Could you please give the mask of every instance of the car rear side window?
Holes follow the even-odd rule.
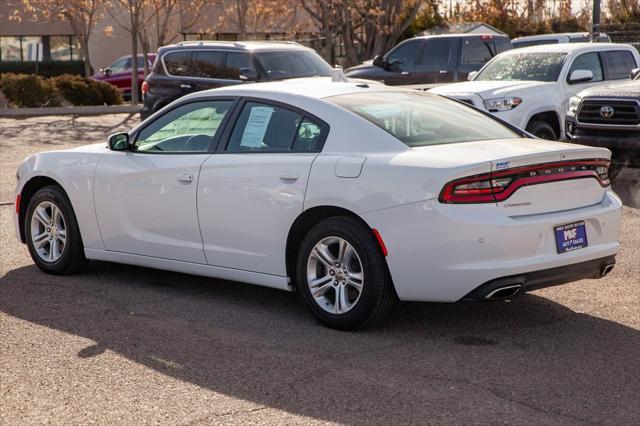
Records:
[[[628,51],[606,51],[602,53],[608,72],[608,79],[612,80],[629,78],[631,70],[637,67],[633,55]]]
[[[208,78],[227,78],[224,71],[223,60],[224,52],[220,51],[214,51],[205,50],[196,52],[193,59],[192,68],[190,73],[193,77]]]
[[[434,39],[426,42],[421,59],[420,64],[431,65],[438,67],[444,66],[452,62],[452,40],[448,39]]]
[[[469,38],[463,41],[463,64],[484,64],[494,56],[494,53],[489,43],[483,41],[479,38]]]
[[[187,76],[189,72],[191,57],[191,51],[182,51],[180,52],[171,52],[164,55],[163,60],[164,64],[166,68],[166,72],[170,75],[177,76]]]
[[[330,97],[326,99],[360,116],[386,131],[407,145],[413,147],[474,141],[515,138],[520,136],[495,120],[467,106],[439,96],[415,91],[406,91],[398,92],[382,91],[380,92],[358,93]]]
[[[317,151],[321,148],[322,136],[322,126],[314,120],[306,117],[299,113],[277,106],[254,102],[247,102],[237,120],[226,150],[228,152],[264,152],[273,151],[277,152],[296,151]]]

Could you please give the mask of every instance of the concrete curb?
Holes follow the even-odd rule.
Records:
[[[108,114],[131,113],[138,113],[141,109],[141,105],[114,105],[112,106],[76,106],[54,107],[24,108],[4,108],[0,109],[0,117],[30,117],[56,115],[101,115]]]

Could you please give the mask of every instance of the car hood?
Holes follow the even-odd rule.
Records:
[[[620,83],[616,83],[601,85],[583,90],[579,94],[580,97],[585,97],[589,96],[598,97],[607,97],[611,96],[620,97],[629,97],[640,98],[640,80],[633,80],[631,81],[627,81]]]
[[[379,71],[379,67],[376,66],[371,63],[364,63],[359,65],[345,69],[344,71],[347,75],[352,72],[361,71],[365,71],[378,69]]]
[[[468,93],[477,94],[485,99],[507,95],[513,93],[520,93],[524,90],[535,90],[547,86],[554,85],[554,82],[528,81],[470,81],[444,85],[433,88],[429,91],[437,94],[446,95]]]

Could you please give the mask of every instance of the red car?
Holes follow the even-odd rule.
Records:
[[[132,55],[128,55],[118,59],[108,67],[102,69],[92,77],[96,80],[105,81],[115,86],[122,92],[124,99],[130,99],[131,95],[131,69]],[[138,85],[139,91],[144,78],[144,62],[143,55],[138,55]],[[151,69],[156,58],[156,53],[146,55],[149,62],[149,69]]]

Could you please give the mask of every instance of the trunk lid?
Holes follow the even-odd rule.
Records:
[[[484,176],[484,180],[489,180],[489,172],[494,180],[499,177],[506,179],[515,174],[517,178],[513,178],[511,184],[501,196],[488,194],[488,198],[495,202],[501,214],[515,216],[547,213],[578,208],[595,204],[601,201],[606,189],[597,178],[593,178],[595,165],[592,160],[608,160],[611,154],[607,149],[535,139],[520,139],[492,140],[412,148],[416,155],[413,160],[434,170],[439,177],[444,193],[449,183],[478,175]]]
[[[492,161],[492,175],[498,177],[502,174],[508,174],[510,170],[518,168],[522,169],[523,183],[509,197],[503,200],[497,199],[497,205],[500,212],[509,216],[515,216],[548,213],[578,208],[596,204],[602,200],[606,190],[598,179],[581,177],[580,174],[591,168],[588,161],[583,160],[610,159],[610,152],[605,149],[555,142],[522,139],[512,142],[512,149]],[[551,177],[551,181],[544,180]],[[530,166],[541,165],[535,168]]]

